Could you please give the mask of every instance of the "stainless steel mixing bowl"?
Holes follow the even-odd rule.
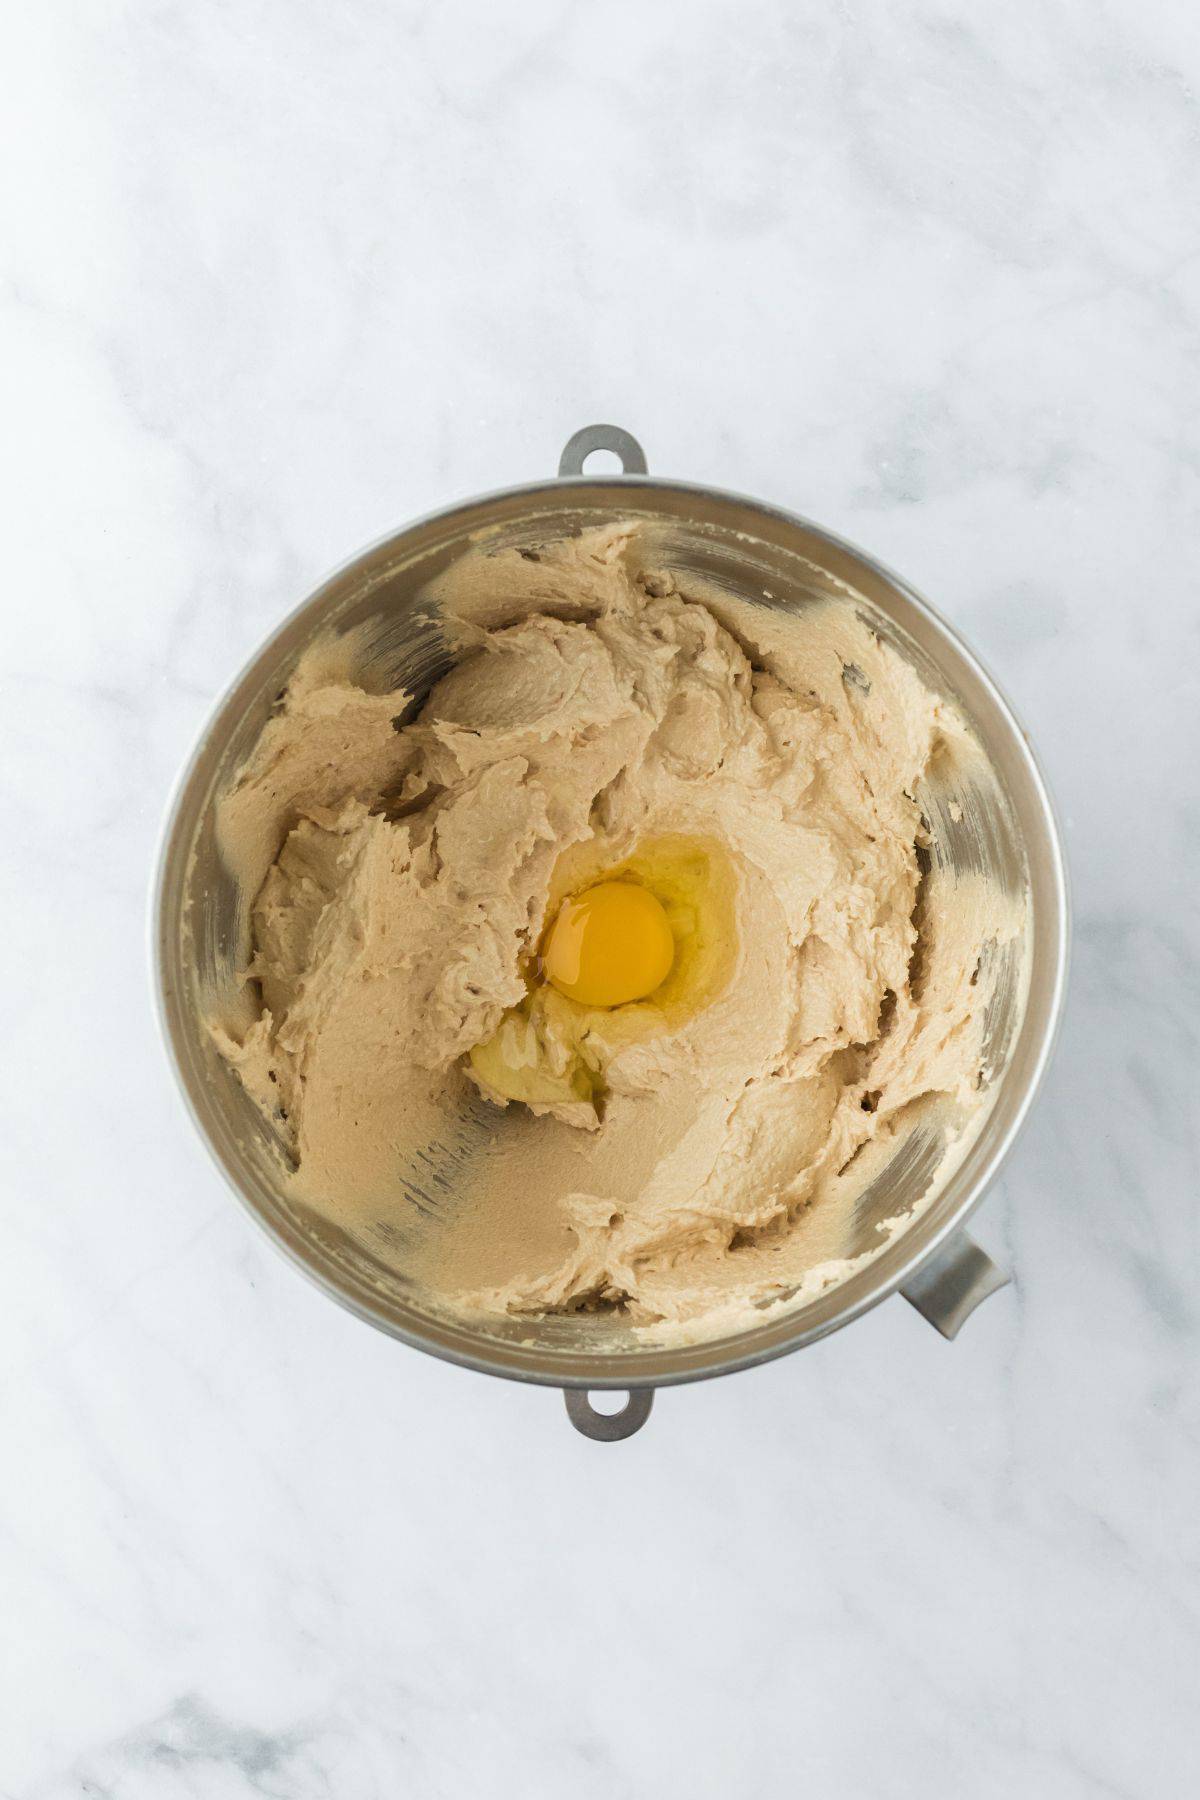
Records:
[[[614,427],[594,426],[575,434],[562,454],[559,477],[462,502],[405,528],[358,555],[327,580],[260,649],[219,703],[180,781],[166,826],[153,911],[155,979],[165,1042],[197,1129],[235,1193],[280,1248],[328,1293],[359,1316],[415,1347],[487,1373],[561,1387],[572,1422],[587,1435],[604,1441],[627,1436],[646,1420],[656,1387],[732,1372],[810,1344],[898,1290],[949,1338],[976,1304],[1008,1279],[965,1234],[962,1223],[983,1197],[1027,1114],[1050,1053],[1064,993],[1068,916],[1063,850],[1042,774],[1011,710],[970,650],[912,589],[861,552],[802,518],[736,494],[650,477],[636,440]],[[761,1326],[692,1346],[648,1343],[605,1316],[468,1323],[449,1314],[324,1218],[307,1213],[289,1198],[264,1124],[211,1042],[204,1024],[216,997],[233,989],[249,896],[239,892],[215,848],[214,796],[247,756],[300,654],[318,632],[368,627],[374,683],[402,691],[407,717],[452,659],[428,586],[471,546],[519,547],[534,555],[546,540],[630,516],[643,522],[664,564],[740,602],[791,611],[831,595],[851,599],[876,630],[899,644],[929,685],[949,696],[967,716],[987,752],[996,786],[950,835],[952,857],[1009,888],[1025,886],[1031,902],[1026,989],[1016,975],[1000,992],[987,1028],[1002,1068],[994,1104],[970,1150],[933,1199],[863,1267],[804,1303],[765,1310]],[[882,1222],[915,1206],[929,1185],[938,1147],[913,1140],[864,1194],[855,1211],[849,1256],[878,1246]],[[455,1169],[488,1152],[497,1114],[480,1101],[449,1122],[440,1147],[439,1190],[452,1191]],[[586,477],[582,464],[596,450],[614,451],[623,463],[621,476]],[[626,1408],[615,1416],[592,1408],[587,1390],[625,1389]]]

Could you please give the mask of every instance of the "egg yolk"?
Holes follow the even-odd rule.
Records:
[[[648,996],[666,980],[675,957],[675,941],[663,906],[649,890],[633,882],[604,881],[563,902],[550,929],[542,955],[542,969],[547,980],[562,994],[586,1006],[616,1007]]]

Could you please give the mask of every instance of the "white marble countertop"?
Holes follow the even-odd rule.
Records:
[[[1179,0],[718,4],[153,4],[56,0],[9,16],[0,222],[6,547],[3,740],[5,939],[0,1557],[0,1792],[7,1800],[638,1796],[1172,1798],[1200,1791],[1200,1236],[1197,1211],[1200,405],[1200,46]],[[488,1380],[407,1351],[328,1303],[278,1258],[229,1199],[182,1117],[154,1032],[143,949],[148,870],[167,788],[216,692],[279,617],[359,544],[448,499],[550,472],[569,432],[597,417],[634,429],[657,470],[757,493],[809,514],[899,568],[964,630],[1014,697],[1044,757],[1067,827],[1077,914],[1071,1009],[1035,1120],[977,1220],[978,1236],[1017,1276],[948,1346],[898,1299],[796,1358],[664,1395],[641,1436],[609,1449],[575,1436],[555,1395]]]

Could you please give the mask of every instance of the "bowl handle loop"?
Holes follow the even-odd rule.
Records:
[[[653,1403],[653,1390],[649,1388],[636,1388],[628,1391],[626,1405],[618,1412],[609,1414],[596,1411],[591,1404],[589,1393],[582,1389],[564,1389],[566,1409],[571,1422],[581,1434],[595,1441],[614,1442],[630,1437],[639,1430],[649,1417]]]
[[[961,1230],[954,1233],[932,1258],[902,1285],[900,1292],[945,1338],[952,1339],[976,1306],[1011,1280],[1010,1274],[997,1266],[966,1232]]]
[[[613,452],[621,461],[623,474],[647,474],[647,461],[642,447],[630,433],[619,427],[608,424],[595,424],[582,428],[574,433],[563,448],[559,462],[558,475],[564,477],[582,475],[585,459],[596,450]]]

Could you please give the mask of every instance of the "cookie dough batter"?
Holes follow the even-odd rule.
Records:
[[[634,1325],[703,1336],[762,1315],[752,1310],[838,1277],[846,1217],[899,1144],[925,1120],[936,1120],[944,1176],[989,1098],[985,1019],[995,969],[1022,926],[1021,908],[943,865],[922,797],[936,768],[943,789],[981,753],[960,719],[845,603],[819,602],[748,644],[669,572],[646,566],[636,526],[583,534],[522,563],[516,552],[480,560],[474,580],[500,597],[476,607],[458,665],[435,685],[414,722],[397,727],[398,696],[358,684],[352,644],[320,647],[304,660],[218,814],[225,859],[254,900],[245,981],[253,1018],[214,1025],[220,1047],[277,1133],[296,1193],[407,1259],[449,1305],[485,1316],[619,1308]],[[676,936],[675,962],[661,990],[628,1006],[589,1008],[544,981],[538,953],[563,902],[614,874],[656,894]],[[466,1107],[494,1119],[494,1150],[470,1181],[438,1183],[446,1119]],[[415,1185],[437,1226],[414,1219]],[[422,1156],[433,1174],[421,1187],[412,1173]]]

